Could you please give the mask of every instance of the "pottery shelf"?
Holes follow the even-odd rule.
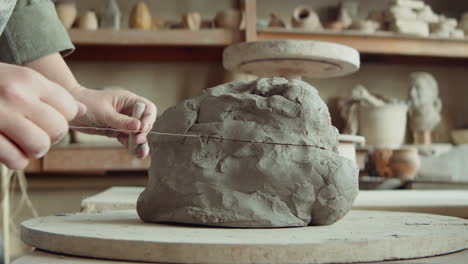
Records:
[[[329,31],[313,32],[300,30],[282,29],[258,29],[257,34],[257,40],[292,39],[299,39],[332,42],[350,46],[364,54],[379,55],[425,56],[430,57],[457,58],[468,59],[468,39],[459,39],[423,38],[419,37],[399,36],[391,33],[383,32],[379,32],[371,35],[354,32],[333,32]]]
[[[114,145],[104,146],[91,146],[75,144],[67,146],[54,148],[45,156],[41,159],[32,162],[25,172],[35,173],[48,172],[94,172],[117,171],[133,171],[148,170],[150,163],[150,159],[148,158],[141,160],[129,155],[126,149],[121,146]]]
[[[118,31],[106,30],[90,31],[74,29],[68,31],[70,36],[75,45],[96,45],[119,46],[125,45],[138,46],[227,46],[234,43],[243,41],[242,31],[238,30],[218,29],[205,29],[194,31],[182,29],[145,31],[139,30],[124,30]]]

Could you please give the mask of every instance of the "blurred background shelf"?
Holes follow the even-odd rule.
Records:
[[[53,149],[44,157],[31,163],[26,172],[44,173],[45,172],[49,173],[61,172],[74,173],[83,172],[87,173],[92,172],[129,171],[137,171],[148,170],[150,163],[150,159],[148,158],[141,160],[135,157],[129,155],[124,147],[117,145],[92,146],[88,145],[73,144],[65,147],[58,147]]]
[[[372,34],[360,34],[352,31],[344,32],[334,32],[328,31],[314,32],[291,29],[258,29],[257,36],[258,40],[290,39],[305,40],[311,40],[332,42],[350,46],[365,54],[382,55],[424,56],[432,57],[457,58],[468,59],[468,39],[452,39],[430,38],[400,36],[390,33],[384,32],[380,32]]]
[[[139,30],[122,30],[118,31],[106,30],[89,31],[76,29],[69,30],[70,37],[75,45],[95,45],[118,46],[128,45],[133,46],[226,46],[243,41],[243,36],[242,31],[238,30],[218,29],[204,29],[193,31],[184,29],[162,30],[143,31]]]

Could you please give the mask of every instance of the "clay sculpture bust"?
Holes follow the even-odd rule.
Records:
[[[409,114],[410,120],[410,125],[414,135],[416,143],[421,144],[430,144],[430,133],[439,123],[441,119],[442,102],[439,97],[438,84],[434,77],[430,74],[425,72],[416,72],[411,74],[412,86],[410,90],[409,100],[410,102]]]
[[[150,138],[152,158],[148,184],[138,200],[137,209],[140,218],[147,222],[165,222],[234,227],[284,227],[331,224],[342,218],[349,210],[358,192],[358,169],[357,164],[337,154],[338,132],[331,124],[331,119],[326,105],[319,96],[317,90],[306,82],[275,77],[227,83],[204,91],[198,96],[169,109],[161,116],[154,127],[153,132],[193,135],[186,137],[167,135],[154,135]]]

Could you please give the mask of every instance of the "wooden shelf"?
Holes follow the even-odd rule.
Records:
[[[299,30],[277,29],[259,29],[257,33],[257,40],[292,39],[298,39],[322,41],[338,43],[352,47],[365,54],[388,55],[417,56],[439,57],[452,58],[468,58],[468,39],[462,39],[458,40],[454,39],[427,38],[400,36],[390,33],[377,33],[372,35],[353,32],[331,32],[327,31],[317,32],[310,32]]]
[[[122,30],[118,31],[106,30],[90,31],[73,29],[68,32],[75,45],[101,45],[120,46],[124,45],[137,46],[225,46],[243,41],[243,32],[239,30],[215,29],[205,29],[194,31],[182,29],[145,31],[137,30]]]
[[[150,159],[148,158],[141,160],[131,156],[128,154],[126,149],[121,146],[115,146],[113,145],[107,146],[70,145],[65,147],[60,147],[52,149],[46,156],[41,159],[41,170],[28,170],[31,172],[93,172],[116,171],[129,171],[148,170],[150,163]]]

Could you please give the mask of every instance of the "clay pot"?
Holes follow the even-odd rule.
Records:
[[[91,10],[87,10],[78,20],[77,27],[84,30],[97,30],[98,28],[98,21],[97,16],[95,12]]]
[[[332,31],[338,31],[336,32],[342,31],[344,30],[344,26],[342,22],[338,21],[333,21],[335,22],[330,22],[325,25],[325,28]]]
[[[238,9],[235,9],[231,8],[218,12],[214,20],[215,26],[219,28],[234,29],[241,29],[245,27],[245,24],[243,12]]]
[[[452,138],[455,144],[459,145],[468,144],[468,129],[463,129],[459,130],[456,130],[452,131],[451,136],[452,134]]]
[[[270,21],[268,25],[268,27],[286,28],[286,25],[284,21],[279,15],[275,13],[271,13],[270,16]]]
[[[75,21],[77,17],[77,12],[76,3],[74,2],[60,2],[62,3],[57,3],[56,7],[56,11],[59,18],[63,24],[66,29],[70,29]]]
[[[154,17],[153,20],[153,29],[163,29],[167,27],[167,23],[165,19],[160,17]]]
[[[292,18],[292,26],[296,28],[300,28],[306,30],[321,30],[324,28],[323,27],[317,14],[317,13],[310,9],[305,7],[298,7],[294,9],[294,10]]]
[[[413,180],[416,176],[419,169],[421,165],[421,161],[418,152],[416,148],[406,147],[408,148],[404,148],[393,150],[393,153],[390,159],[389,166],[393,173],[394,177],[397,177],[403,180]]]
[[[365,137],[367,145],[384,148],[399,148],[404,142],[406,131],[408,106],[405,104],[394,103],[396,104],[386,104],[379,107],[362,105],[359,108],[359,134]]]
[[[153,26],[152,16],[148,7],[144,2],[138,2],[133,8],[130,15],[129,22],[129,27],[135,29],[147,30],[151,30]]]
[[[198,30],[201,28],[202,20],[200,13],[196,12],[188,12],[182,16],[182,26],[191,30]]]

